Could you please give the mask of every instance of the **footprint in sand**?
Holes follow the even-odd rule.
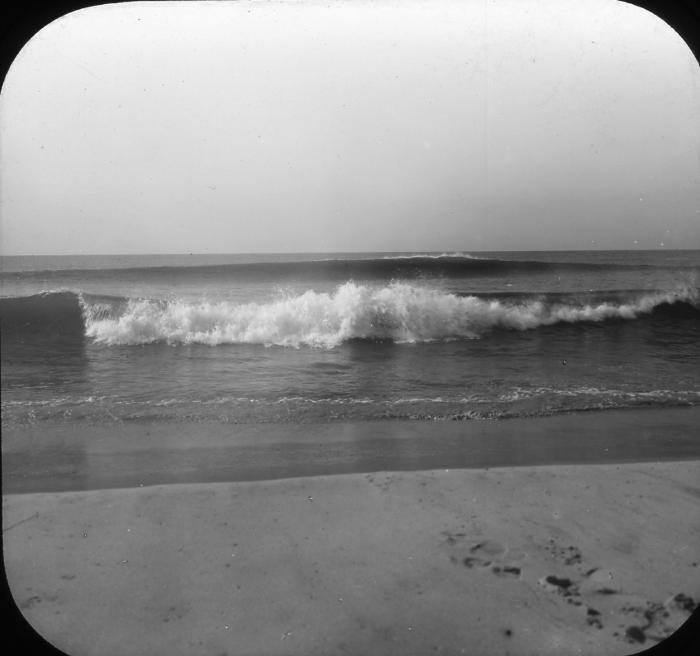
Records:
[[[505,553],[505,547],[499,543],[488,539],[472,545],[468,549],[468,555],[463,558],[463,564],[467,567],[485,567],[491,565],[494,560]]]
[[[508,551],[507,547],[495,540],[487,539],[476,542],[468,541],[466,533],[455,533],[446,531],[442,534],[446,536],[445,543],[451,548],[450,560],[456,564],[460,564],[469,569],[482,569],[489,568],[494,575],[503,578],[520,578],[521,569],[515,562],[504,562],[503,558]],[[516,554],[522,557],[523,554]]]
[[[556,593],[566,598],[580,595],[578,585],[571,579],[567,577],[559,577],[551,574],[545,576],[538,580],[539,585],[549,592]]]
[[[564,564],[568,566],[582,564],[582,553],[578,548],[572,545],[566,546],[563,547],[556,543],[554,539],[550,539],[545,548],[549,553]]]
[[[493,565],[491,568],[492,573],[502,578],[514,578],[519,579],[521,575],[521,568],[517,566],[513,565]]]
[[[601,615],[600,611],[592,607],[588,606],[586,608],[586,623],[590,626],[600,629],[604,628],[600,617]]]
[[[586,602],[594,601],[595,605],[603,608],[605,616],[613,622],[617,619],[617,630],[612,635],[630,644],[643,644],[648,641],[661,641],[675,631],[688,617],[698,605],[693,598],[683,593],[675,594],[662,603],[627,594],[616,584],[614,571],[596,566],[583,572],[583,558],[581,552],[574,547],[561,547],[551,540],[545,549],[560,562],[572,568],[574,576],[545,575],[537,581],[542,588],[559,596],[568,603],[585,611],[585,620],[588,625],[600,629],[604,628],[601,611]]]
[[[601,617],[601,611],[594,607],[589,605],[582,600],[579,584],[573,580],[567,577],[560,577],[553,575],[547,575],[538,580],[538,584],[546,590],[559,595],[568,603],[579,608],[585,612],[585,621],[587,625],[599,629],[603,629],[603,623]]]
[[[616,637],[621,637],[630,644],[644,644],[647,640],[660,641],[672,634],[692,613],[698,605],[693,598],[683,593],[679,593],[670,597],[661,603],[645,600],[629,601],[619,609],[636,623],[630,625],[620,624],[618,628],[623,629],[623,633],[615,632]]]
[[[547,591],[560,596],[569,604],[579,608],[585,612],[585,621],[587,625],[599,629],[603,629],[602,615],[601,611],[584,601],[582,595],[592,591],[601,594],[616,593],[615,589],[603,587],[613,576],[611,572],[597,568],[592,568],[585,573],[582,578],[549,574],[542,577],[538,580],[538,584]],[[583,562],[583,556],[580,550],[573,545],[562,546],[550,539],[544,550],[565,566],[573,568],[576,573],[580,573]]]

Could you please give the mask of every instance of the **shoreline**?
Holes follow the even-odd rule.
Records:
[[[541,654],[579,653],[632,654],[657,644],[685,621],[700,597],[700,462],[680,462],[592,465],[532,466],[336,475],[251,482],[207,483],[53,493],[3,495],[5,563],[8,580],[18,607],[38,633],[67,653],[253,655],[482,653]]]
[[[313,476],[391,471],[418,471],[442,469],[480,469],[497,467],[675,461],[700,459],[700,442],[692,437],[692,429],[700,424],[700,407],[629,409],[555,415],[545,417],[436,422],[422,421],[401,421],[334,422],[307,424],[137,423],[96,424],[50,423],[19,427],[4,427],[2,443],[3,494],[139,487],[169,484],[275,480]]]

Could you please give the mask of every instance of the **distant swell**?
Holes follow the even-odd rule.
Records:
[[[402,282],[376,288],[347,281],[330,294],[311,291],[265,303],[253,303],[160,301],[81,295],[70,292],[52,292],[29,297],[0,299],[0,319],[3,336],[55,335],[92,338],[96,343],[111,345],[132,345],[152,343],[253,344],[331,348],[351,340],[383,340],[395,342],[423,342],[479,338],[495,330],[527,330],[564,323],[597,322],[643,318],[678,320],[699,320],[698,288],[665,292],[629,293],[629,298],[623,300],[621,292],[615,299],[582,301],[580,296],[557,295],[533,297],[510,297],[460,296]]]
[[[476,256],[459,253],[396,255],[361,258],[344,257],[317,260],[258,262],[185,266],[154,266],[130,268],[81,270],[81,274],[86,275],[95,280],[112,280],[117,270],[120,279],[139,281],[150,278],[167,276],[170,280],[196,277],[201,280],[228,278],[239,281],[276,281],[282,279],[318,280],[339,282],[350,279],[382,279],[439,277],[460,278],[500,275],[510,276],[525,273],[586,272],[613,270],[649,270],[653,269],[698,270],[698,266],[658,266],[652,265],[579,262],[551,262],[524,260],[511,260]],[[20,273],[0,273],[0,279],[12,279],[21,275],[23,279],[40,278],[49,278],[57,282],[73,277],[75,270],[35,271]]]

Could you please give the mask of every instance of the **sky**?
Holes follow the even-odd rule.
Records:
[[[0,94],[0,254],[195,253],[700,248],[700,67],[684,41],[663,21],[645,10],[614,0],[426,0],[223,2],[140,2],[96,6],[68,14],[40,30],[15,58]]]

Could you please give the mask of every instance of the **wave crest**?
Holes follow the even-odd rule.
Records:
[[[219,344],[245,343],[299,347],[304,346],[332,348],[352,339],[389,340],[395,342],[422,342],[455,339],[473,339],[495,329],[525,330],[558,323],[595,322],[613,319],[632,319],[678,303],[690,305],[693,312],[698,312],[698,289],[642,295],[623,303],[608,302],[585,304],[548,303],[543,300],[529,300],[515,303],[501,300],[456,295],[404,283],[395,283],[379,288],[347,282],[330,294],[311,291],[265,303],[236,304],[228,302],[201,302],[130,300],[117,310],[102,303],[93,305],[82,300],[86,334],[97,342],[111,345],[144,344],[153,342]]]

